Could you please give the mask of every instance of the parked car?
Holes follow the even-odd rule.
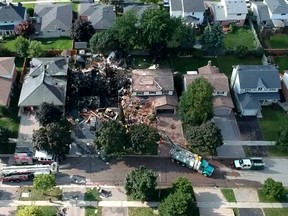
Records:
[[[86,184],[86,177],[78,175],[74,175],[70,177],[72,183],[79,184]]]
[[[99,191],[100,197],[103,198],[107,198],[111,196],[112,196],[112,192],[107,190],[103,189],[100,188]]]

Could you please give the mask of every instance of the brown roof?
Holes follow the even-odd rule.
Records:
[[[133,91],[142,92],[150,92],[155,91],[155,92],[163,90],[169,91],[173,91],[174,89],[173,72],[169,69],[138,69],[132,71],[132,89]]]
[[[13,75],[13,68],[15,64],[14,65],[15,57],[0,57],[0,77],[7,78],[8,78],[12,79]]]
[[[209,64],[210,60],[207,65],[199,68],[198,69],[199,74],[216,74],[220,73],[219,67],[218,69],[216,66],[212,66],[210,62]]]
[[[219,107],[223,106],[227,107],[234,108],[234,105],[231,97],[229,95],[227,96],[214,96],[213,101],[213,107]]]
[[[184,79],[186,80],[186,84],[185,88],[190,84],[197,78],[202,77],[204,78],[213,86],[214,90],[214,91],[221,92],[229,92],[229,84],[228,79],[226,75],[222,73],[218,73],[220,74],[201,74],[203,75],[197,74],[188,74],[184,75]]]
[[[178,99],[176,95],[167,95],[163,96],[155,97],[155,99],[153,99],[153,103],[155,108],[165,105],[170,105],[176,107],[178,106]]]

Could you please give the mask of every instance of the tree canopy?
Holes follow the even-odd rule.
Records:
[[[223,47],[224,43],[223,44],[224,35],[222,26],[218,23],[215,23],[207,26],[206,27],[202,36],[202,41],[203,49],[207,52],[212,54],[216,54],[219,49]]]
[[[25,38],[22,36],[18,36],[15,40],[15,44],[14,42],[16,53],[21,57],[27,57],[27,55],[29,44],[29,40]]]
[[[161,138],[159,134],[155,129],[148,126],[149,125],[141,124],[134,124],[136,125],[132,125],[129,129],[129,134],[130,142],[132,149],[133,152],[143,154],[157,154],[158,149],[158,145],[157,143],[160,139]]]
[[[278,199],[283,195],[284,191],[285,188],[284,188],[282,183],[281,182],[277,182],[272,179],[273,178],[270,178],[266,179],[263,186],[263,190],[267,197],[274,198]]]
[[[130,195],[135,199],[147,200],[152,197],[155,191],[157,184],[156,180],[157,178],[156,173],[151,170],[141,166],[141,167],[136,169],[129,173],[127,175],[125,179],[124,185],[127,195]]]
[[[212,122],[207,122],[205,123],[204,123],[199,126],[187,127],[186,132],[186,136],[188,142],[189,142],[192,152],[195,148],[196,149],[200,152],[206,152],[215,153],[217,147],[223,145],[223,138],[221,132],[221,130]]]
[[[20,206],[18,210],[17,211],[16,216],[38,216],[42,215],[41,207],[39,206],[31,205],[29,206]]]
[[[112,28],[105,31],[97,32],[92,36],[89,42],[91,50],[95,53],[98,52],[104,54],[105,51],[112,51],[120,47],[119,46],[119,45],[114,33],[113,29]]]
[[[15,27],[15,31],[16,35],[25,37],[29,37],[31,34],[35,33],[35,28],[32,22],[33,21],[25,20],[23,21],[16,26]]]
[[[127,145],[128,141],[126,133],[126,131],[123,125],[116,121],[109,121],[107,122],[103,122],[99,131],[96,133],[96,137],[95,142],[98,148],[99,148],[109,155],[119,155],[123,154]]]
[[[72,24],[71,29],[71,38],[76,41],[83,42],[88,42],[93,35],[95,31],[90,21],[83,19],[79,18]]]
[[[184,92],[180,98],[179,107],[179,113],[182,121],[186,124],[190,124],[194,126],[199,125],[208,121],[213,117],[213,88],[209,82],[203,78],[197,78],[187,87],[187,91]]]
[[[43,55],[44,51],[44,47],[42,43],[42,42],[34,40],[32,40],[29,45],[28,48],[28,52],[27,50],[28,56],[29,58],[40,57]]]
[[[63,112],[60,107],[53,105],[55,104],[45,102],[43,103],[42,103],[36,113],[36,119],[39,121],[40,125],[45,126],[50,123],[54,122],[58,122],[63,116]]]
[[[288,152],[288,128],[281,128],[278,133],[276,140],[276,145],[280,150],[284,152]]]
[[[11,133],[7,128],[0,126],[0,147],[4,145],[7,145],[8,144]]]
[[[56,179],[54,174],[38,174],[40,175],[36,175],[33,181],[33,187],[37,190],[42,191],[40,192],[44,193],[56,186]]]

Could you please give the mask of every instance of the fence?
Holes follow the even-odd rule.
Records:
[[[248,19],[249,25],[250,27],[255,40],[257,48],[256,49],[260,47],[262,48],[262,46],[258,38],[258,35],[251,20],[252,19]]]

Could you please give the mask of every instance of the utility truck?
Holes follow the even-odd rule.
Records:
[[[234,160],[231,164],[232,167],[238,170],[245,169],[261,170],[264,169],[265,165],[265,164],[262,159],[263,158],[257,157],[251,157],[253,158],[245,159]]]
[[[180,164],[183,166],[185,166],[198,172],[205,176],[211,176],[214,170],[214,167],[209,164],[208,161],[204,160],[202,157],[187,150],[179,146],[174,146],[170,151],[170,156],[172,161]]]
[[[51,163],[53,164],[47,165],[43,165],[39,164],[35,165],[17,166],[5,166],[0,169],[0,178],[2,182],[17,182],[24,181],[33,180],[33,179],[35,175],[57,173],[58,171],[58,164],[55,162]]]

